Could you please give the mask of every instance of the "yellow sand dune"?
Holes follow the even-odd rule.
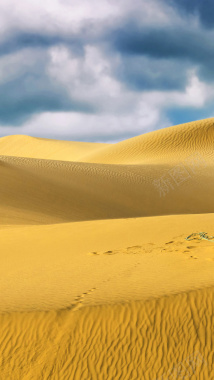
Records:
[[[197,151],[199,153],[203,156],[207,156],[213,159],[214,155],[213,145],[214,139],[214,118],[209,118],[211,119],[201,120],[179,125],[149,133],[126,140],[116,144],[109,145],[98,151],[90,152],[83,160],[88,162],[114,164],[140,164],[144,163],[149,164],[170,164],[184,161]]]
[[[0,320],[2,336],[1,341],[2,379],[79,379],[87,380],[92,379],[122,379],[126,380],[135,379],[161,380],[176,379],[213,379],[214,375],[213,362],[213,341],[212,337],[214,292],[211,288],[197,291],[190,291],[172,296],[167,296],[146,301],[138,301],[125,304],[120,303],[109,305],[86,307],[77,311],[57,309],[49,312],[21,312],[0,315]]]
[[[110,145],[110,144],[80,142],[72,141],[66,141],[50,139],[32,137],[24,135],[13,135],[0,138],[0,155],[8,155],[17,157],[40,158],[59,160],[76,161],[81,160],[82,156],[97,151]]]
[[[213,194],[214,190],[213,181],[213,167],[210,163],[209,157],[197,158],[192,164],[192,161],[176,166],[164,165],[113,165],[38,159],[12,157],[8,156],[0,156],[0,175],[1,179],[0,196],[1,224],[46,224],[63,222],[148,216],[194,213],[205,213],[214,212]]]
[[[19,310],[46,310],[58,308],[62,309],[80,304],[93,305],[143,299],[183,291],[212,285],[213,280],[214,258],[213,243],[206,241],[186,241],[185,237],[193,231],[211,231],[214,223],[214,214],[198,214],[194,215],[184,215],[92,221],[46,225],[5,227],[1,229],[1,246],[2,252],[7,252],[6,259],[4,254],[0,259],[0,286],[2,290],[0,302],[0,307],[2,311]],[[15,289],[13,279],[16,284]]]
[[[79,143],[30,138],[26,136],[11,136],[0,139],[0,233],[1,237],[0,280],[1,295],[0,300],[0,380],[28,380],[53,379],[98,380],[129,380],[210,379],[214,378],[213,353],[214,346],[213,323],[214,282],[214,241],[196,239],[189,241],[185,238],[193,232],[205,232],[214,236],[214,178],[213,174],[214,118],[201,121],[167,128],[112,145]]]

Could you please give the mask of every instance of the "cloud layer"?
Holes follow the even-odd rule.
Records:
[[[33,1],[22,0],[22,8],[13,0],[0,4],[0,135],[17,134],[28,134],[33,136],[86,141],[103,141],[114,142],[149,131],[175,124],[213,116],[212,106],[214,98],[213,84],[214,78],[213,19],[214,7],[211,1],[205,2],[198,0],[191,2],[180,0],[135,0],[120,0],[116,2],[112,0],[89,1],[85,0],[75,1],[61,0]]]

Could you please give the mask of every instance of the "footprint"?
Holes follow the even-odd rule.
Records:
[[[147,250],[141,246],[135,245],[137,246],[127,247],[124,251],[124,253],[129,254],[141,254],[147,252],[147,253],[151,252],[151,248],[150,250]]]
[[[110,250],[103,253],[104,254],[111,255],[116,254],[116,251],[112,251]]]
[[[89,289],[89,290],[85,292],[80,295],[79,295],[74,298],[75,302],[75,304],[73,306],[72,310],[74,311],[79,309],[82,305],[84,301],[84,298],[88,295],[92,293],[93,291],[97,289],[98,288],[93,288]]]
[[[97,252],[93,251],[95,252],[90,252],[87,254],[92,255],[98,256],[103,254],[108,255],[112,255],[117,253],[117,251],[113,251],[109,250],[110,251],[101,252]]]
[[[188,246],[187,249],[191,249],[195,248],[195,246]]]
[[[143,247],[136,245],[138,246],[135,246],[127,247],[127,250],[132,249],[139,249]]]
[[[175,242],[173,241],[171,241],[164,244],[170,244]]]
[[[91,252],[88,254],[93,255],[100,255],[100,253],[98,252]]]

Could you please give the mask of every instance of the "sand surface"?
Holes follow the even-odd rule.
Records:
[[[104,144],[73,142],[35,138],[21,135],[0,138],[0,206],[1,212],[0,225],[1,245],[0,266],[0,380],[74,379],[79,380],[123,380],[214,379],[214,335],[213,331],[214,313],[214,241],[195,239],[187,242],[186,237],[195,232],[206,232],[212,237],[214,232],[214,119],[206,119],[153,132],[115,144]]]

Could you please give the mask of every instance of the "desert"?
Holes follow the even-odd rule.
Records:
[[[108,143],[92,143],[56,140],[19,135],[0,137],[0,190],[1,226],[0,285],[1,289],[0,306],[0,378],[17,380],[56,379],[95,380],[120,379],[124,380],[197,379],[214,379],[213,355],[214,254],[214,175],[214,117],[161,129],[112,144]]]

